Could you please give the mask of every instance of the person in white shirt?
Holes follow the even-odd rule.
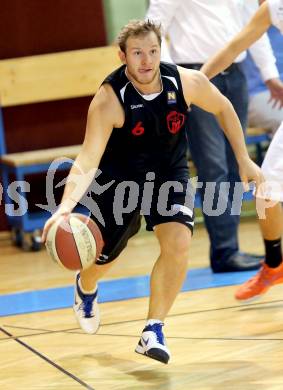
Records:
[[[269,200],[269,207],[265,209],[264,215],[259,215],[259,219],[266,250],[265,261],[261,269],[254,277],[243,284],[235,293],[235,297],[240,300],[249,299],[260,295],[264,293],[272,286],[279,283],[283,283],[283,269],[281,243],[282,229],[282,208],[281,203],[283,200],[283,122],[282,122],[273,139],[269,147],[262,166],[262,170],[266,180],[265,188],[257,194],[258,198]],[[245,50],[259,38],[273,23],[283,34],[283,0],[266,0],[260,7],[254,16],[242,31],[220,51],[203,66],[202,70],[208,77],[212,77],[227,67],[234,59],[238,54]]]
[[[249,54],[243,64],[244,73],[247,79],[249,96],[248,113],[248,123],[250,127],[265,128],[271,136],[273,136],[283,120],[283,111],[280,107],[280,104],[276,104],[272,101],[270,101],[270,93],[264,82],[263,82],[257,67]],[[276,60],[276,64],[279,72],[281,81],[283,80],[283,36],[275,26],[271,26],[267,32]]]
[[[240,271],[256,269],[260,267],[260,257],[240,252],[238,241],[239,209],[235,212],[232,208],[235,183],[240,182],[237,170],[237,164],[226,138],[222,135],[219,124],[211,115],[192,105],[188,118],[188,138],[191,154],[198,172],[198,181],[205,184],[200,190],[202,202],[205,198],[206,183],[212,182],[216,183],[213,204],[215,209],[219,198],[228,204],[225,212],[217,216],[213,213],[207,213],[203,207],[205,223],[210,237],[210,261],[213,272],[221,272]],[[170,44],[169,48],[170,52],[163,47],[163,59],[169,58],[168,53],[174,63],[185,67],[199,70],[208,59],[242,29],[246,21],[258,8],[257,0],[244,1],[240,0],[151,0],[146,18],[162,23],[163,34],[168,36]],[[241,69],[241,62],[245,57],[245,53],[241,53],[225,71],[215,77],[212,82],[232,103],[240,119],[243,129],[247,124],[247,115],[248,97],[246,80]],[[267,37],[263,36],[251,49],[251,53],[271,93],[272,98],[276,100],[283,96],[282,84],[279,79],[274,57]],[[230,190],[223,190],[222,182],[227,182],[230,186]]]

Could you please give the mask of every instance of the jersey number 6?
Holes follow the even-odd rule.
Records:
[[[135,136],[140,136],[144,134],[145,130],[143,126],[142,127],[142,123],[140,120],[132,130],[132,134]]]

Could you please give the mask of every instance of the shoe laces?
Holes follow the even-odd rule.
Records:
[[[93,317],[93,313],[92,313],[94,297],[93,295],[88,295],[90,296],[85,295],[80,305],[79,304],[79,309],[83,311],[84,312],[84,316],[85,318],[89,318]]]
[[[152,329],[156,335],[158,343],[162,344],[163,346],[164,344],[164,336],[162,330],[162,328],[164,324],[162,323],[156,323],[152,325]]]

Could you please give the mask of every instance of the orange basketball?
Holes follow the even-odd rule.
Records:
[[[47,251],[53,260],[60,265],[70,270],[77,270],[86,269],[93,264],[100,255],[104,244],[100,230],[94,221],[84,215],[76,213],[61,217],[52,225],[47,234],[46,245]]]

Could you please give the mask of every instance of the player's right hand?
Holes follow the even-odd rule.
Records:
[[[66,216],[70,214],[70,211],[67,211],[59,208],[46,222],[44,226],[41,238],[42,243],[45,243],[46,241],[47,236],[48,232],[51,227],[57,220]]]

